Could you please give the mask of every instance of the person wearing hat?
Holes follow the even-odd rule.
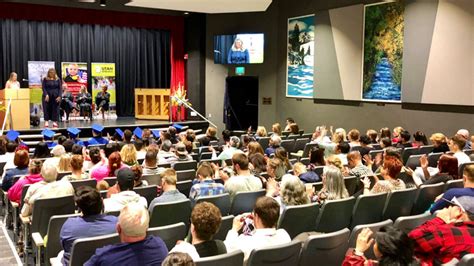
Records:
[[[462,196],[460,197],[454,197],[451,201],[447,201],[449,206],[436,213],[436,218],[428,221],[413,230],[409,233],[409,237],[415,242],[415,256],[421,260],[422,265],[444,264],[450,262],[454,259],[460,260],[465,254],[474,253],[474,197],[468,196]]]
[[[133,132],[134,136],[135,141],[137,139],[142,139],[143,131],[140,127],[136,127]]]
[[[69,127],[67,130],[69,137],[70,140],[74,141],[74,144],[78,144],[79,145],[84,146],[84,142],[79,139],[79,135],[81,131],[80,129],[73,127]]]
[[[146,208],[148,205],[147,200],[143,197],[142,197],[134,191],[133,191],[135,179],[135,173],[129,168],[123,168],[118,171],[117,176],[117,186],[119,193],[110,195],[112,196],[104,200],[104,211],[106,212],[119,211],[126,205],[130,203],[138,203]]]
[[[20,134],[18,131],[13,130],[9,130],[6,135],[7,140],[13,142],[14,142],[19,146],[23,146],[27,148],[27,145],[19,138]]]
[[[193,160],[192,156],[189,155],[186,149],[186,148],[185,144],[181,143],[176,144],[175,147],[175,155],[167,159],[167,163],[169,163],[173,166],[176,162],[180,162],[191,161]]]
[[[45,129],[40,133],[43,135],[43,139],[46,144],[47,144],[48,148],[52,149],[53,148],[58,144],[54,142],[54,138],[55,132],[49,129]]]
[[[160,150],[159,150],[157,155],[158,159],[158,164],[163,164],[168,163],[168,159],[175,156],[175,155],[171,150],[172,144],[170,140],[164,140],[160,147]]]
[[[105,128],[101,125],[97,124],[93,124],[92,127],[92,138],[89,139],[88,142],[89,145],[103,145],[108,144],[108,140],[107,139],[102,137],[102,132],[104,129]]]

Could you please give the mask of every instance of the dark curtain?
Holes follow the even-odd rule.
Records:
[[[59,76],[61,62],[88,62],[90,74],[90,62],[116,63],[116,71],[117,116],[134,116],[134,88],[169,88],[171,72],[170,55],[170,33],[166,31],[146,29],[96,25],[16,20],[0,20],[1,29],[0,42],[0,58],[2,66],[0,70],[0,82],[5,83],[11,70],[17,72],[20,81],[28,78],[27,61],[55,61]],[[91,79],[89,73],[89,91],[91,91]]]
[[[219,35],[214,37],[214,63],[219,64],[228,64],[227,62],[227,58],[229,51],[231,48],[237,35]]]

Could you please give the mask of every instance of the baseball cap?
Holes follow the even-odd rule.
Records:
[[[134,181],[135,177],[135,173],[129,168],[122,168],[124,169],[120,169],[117,173],[117,183],[118,183],[120,188],[133,188]]]
[[[448,200],[444,198],[441,198],[452,205],[458,206],[462,211],[468,214],[470,218],[473,217],[474,217],[474,197],[468,196],[462,196],[458,197],[453,197],[451,201]]]
[[[186,148],[185,144],[181,143],[177,143],[175,147],[176,151],[179,155],[187,155],[188,153],[186,149]]]

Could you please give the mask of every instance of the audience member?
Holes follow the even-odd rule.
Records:
[[[260,126],[258,126],[255,134],[255,139],[257,140],[262,137],[267,137],[267,132],[265,128],[266,127]]]
[[[146,208],[147,206],[147,200],[143,197],[142,197],[134,191],[133,192],[135,178],[135,174],[132,170],[128,168],[124,168],[119,170],[117,174],[117,181],[119,193],[113,194],[108,198],[104,200],[104,212],[110,212],[121,211],[125,205],[132,203],[136,203]]]
[[[295,123],[294,119],[290,117],[288,117],[285,122],[286,124],[285,129],[284,127],[284,131],[288,131],[286,132],[290,131],[290,125],[294,123]]]
[[[290,135],[299,135],[299,126],[295,123],[291,123],[289,126]]]
[[[468,130],[466,129],[459,129],[456,134],[457,135],[461,137],[466,141],[465,146],[461,149],[463,150],[467,150],[472,148],[472,144],[470,138],[470,134]]]
[[[261,197],[256,201],[254,209],[252,214],[245,214],[239,215],[234,218],[232,229],[228,233],[225,241],[224,242],[229,253],[239,249],[244,252],[245,260],[247,260],[252,250],[259,248],[270,247],[276,245],[285,244],[291,242],[291,239],[287,232],[283,229],[276,229],[277,224],[280,214],[280,206],[275,199],[268,197]],[[253,234],[239,234],[239,232],[244,226],[244,221],[252,221],[255,230]]]
[[[272,131],[273,135],[276,135],[281,136],[282,128],[281,130],[281,125],[278,123],[274,123],[272,126]]]
[[[389,138],[382,138],[379,140],[379,144],[382,149],[384,149],[392,146],[392,140]]]
[[[249,163],[248,158],[245,154],[241,153],[237,153],[233,155],[232,160],[234,171],[237,175],[233,176],[229,178],[224,175],[221,175],[222,180],[225,182],[225,188],[230,195],[232,201],[237,192],[256,191],[262,188],[262,184],[259,178],[256,177],[251,174],[249,168]]]
[[[293,171],[294,175],[298,177],[303,183],[311,183],[318,182],[320,181],[320,177],[313,171],[307,171],[307,169],[305,165],[299,162],[293,165]]]
[[[403,165],[399,159],[393,158],[385,158],[383,165],[383,170],[382,168],[381,174],[384,180],[378,180],[376,177],[376,182],[370,190],[370,178],[366,177],[360,180],[364,183],[364,195],[369,193],[374,194],[386,192],[391,192],[395,190],[401,190],[406,188],[404,181],[398,178]]]
[[[362,164],[362,157],[359,151],[351,151],[347,156],[349,172],[348,172],[350,176],[355,176],[359,178],[363,176],[373,175],[373,173],[371,169],[366,166]]]
[[[145,158],[146,150],[145,141],[141,139],[136,139],[134,143],[134,144],[136,151],[137,160],[143,160]]]
[[[157,155],[158,157],[158,163],[161,164],[167,163],[168,158],[173,157],[174,155],[174,153],[170,151],[172,146],[172,145],[171,141],[167,140],[166,140],[162,142],[160,149]]]
[[[341,159],[337,156],[336,155],[332,155],[326,159],[326,165],[331,165],[337,167],[341,172],[344,176],[346,176],[348,175],[346,170],[343,164],[342,163]]]
[[[91,237],[115,233],[115,230],[117,222],[117,217],[110,215],[106,215],[102,214],[103,206],[103,202],[99,192],[94,188],[84,186],[77,189],[74,194],[76,204],[82,216],[68,218],[63,225],[60,232],[60,242],[64,253],[62,259],[63,265],[69,265],[69,261],[73,244],[75,240],[82,238]]]
[[[340,159],[342,164],[345,165],[347,165],[348,164],[347,159],[347,154],[349,153],[350,149],[350,145],[346,142],[342,142],[338,144],[337,145],[335,149],[335,156],[336,156]]]
[[[391,139],[391,132],[389,128],[387,127],[385,127],[380,129],[380,133],[379,140],[383,138],[387,138]]]
[[[89,145],[103,145],[108,144],[108,140],[102,137],[102,132],[104,128],[102,125],[96,124],[94,124],[91,126],[92,130],[92,139],[91,137],[88,141]]]
[[[191,155],[189,155],[187,150],[185,144],[181,143],[177,143],[175,146],[175,155],[171,157],[168,158],[166,162],[171,164],[172,166],[176,163],[180,162],[184,162],[193,161],[193,159]]]
[[[194,266],[196,265],[193,260],[191,256],[187,253],[181,252],[170,252],[161,265],[162,266]]]
[[[412,146],[416,148],[418,148],[422,146],[428,145],[428,143],[426,135],[421,131],[417,131],[413,134],[414,140],[412,143]]]
[[[133,144],[132,140],[133,134],[133,132],[131,130],[127,129],[125,130],[124,130],[123,134],[124,144]]]
[[[314,147],[310,150],[309,155],[310,162],[308,166],[309,171],[310,170],[314,170],[317,167],[326,165],[326,163],[324,157],[324,148],[319,148],[321,147],[318,146]]]
[[[14,184],[17,180],[17,178],[15,181],[15,176],[22,176],[28,174],[29,156],[28,151],[27,151],[23,149],[18,149],[15,153],[13,161],[14,161],[15,168],[12,168],[5,170],[3,178],[1,182],[1,187],[3,191],[8,191]]]
[[[432,152],[435,153],[444,153],[449,151],[449,147],[447,141],[447,139],[445,135],[441,133],[435,133],[431,135],[430,140],[432,144],[434,147]]]
[[[209,163],[202,163],[199,167],[196,172],[196,178],[197,182],[191,188],[189,198],[193,201],[197,200],[200,197],[207,196],[211,196],[223,194],[225,191],[224,185],[218,183],[213,180],[214,175],[214,171]]]
[[[91,173],[91,178],[93,178],[99,181],[103,180],[106,177],[112,177],[116,176],[116,171],[123,168],[126,168],[126,166],[122,164],[122,162],[121,157],[119,152],[113,152],[109,157],[107,165],[105,165],[95,168]]]
[[[34,151],[33,158],[37,158],[39,159],[43,158],[47,158],[51,157],[51,153],[46,143],[42,141],[40,141],[36,146]],[[1,154],[0,157],[2,156]]]
[[[279,188],[278,183],[272,178],[268,179],[266,189],[266,197],[273,197],[279,203],[280,207],[280,213],[282,213],[285,208],[289,206],[294,206],[306,204],[310,203],[310,199],[306,191],[306,188],[304,184],[297,176],[287,174],[282,177],[281,183]]]
[[[41,175],[42,161],[34,159],[32,159],[29,164],[28,173],[28,174],[20,178],[8,191],[8,197],[11,202],[20,203],[23,188],[25,185],[34,184],[43,180],[43,178]]]
[[[422,171],[424,176],[424,180],[423,184],[435,184],[441,182],[446,182],[450,180],[457,179],[458,177],[458,165],[457,158],[451,155],[443,154],[439,159],[437,163],[437,168],[434,168],[438,171],[429,171],[428,168],[429,164],[427,156],[423,155],[420,159],[420,163]],[[414,179],[416,184],[421,185],[415,178]]]
[[[60,159],[62,155],[66,154],[66,152],[63,146],[61,145],[56,145],[51,151],[52,157],[46,159],[43,164],[46,165],[52,165],[58,168]]]
[[[265,154],[263,149],[261,145],[258,142],[254,141],[253,141],[248,144],[248,154],[247,152],[248,157],[252,156],[254,154],[259,153],[263,155]]]
[[[272,158],[267,161],[267,166],[266,171],[268,176],[278,181],[280,181],[283,175],[286,173],[285,166],[281,160],[277,158]]]
[[[58,172],[62,173],[71,172],[71,155],[66,153],[67,154],[64,154],[60,157],[59,162],[57,166],[58,170]]]
[[[208,127],[208,128],[204,137],[198,139],[199,143],[200,141],[201,146],[209,146],[209,143],[212,141],[218,141],[218,138],[216,137],[217,133],[217,129],[213,127]]]
[[[249,156],[249,167],[252,174],[256,176],[259,176],[261,173],[266,172],[267,168],[267,160],[265,156],[259,153],[255,153],[255,154]]]
[[[322,136],[322,129],[325,127],[317,126],[314,131],[311,138],[311,142],[309,143],[316,143],[317,140],[321,139],[321,141],[328,143],[332,142],[328,136]]]
[[[410,147],[412,147],[412,145],[409,141],[411,137],[410,133],[408,131],[404,130],[400,132],[399,137],[399,141],[396,146],[398,148],[402,148],[402,149]]]
[[[129,168],[134,172],[135,176],[134,183],[134,188],[139,187],[145,187],[149,185],[147,181],[146,180],[142,180],[143,171],[141,166],[139,165],[135,165]]]
[[[265,150],[265,155],[270,156],[270,155],[275,153],[275,150],[280,147],[281,142],[281,138],[279,135],[275,134],[273,135],[272,135],[269,141],[269,145]]]
[[[449,140],[448,144],[450,151],[454,153],[453,156],[457,158],[458,162],[458,165],[462,165],[461,164],[470,162],[470,160],[469,156],[465,153],[463,151],[466,141],[464,138],[458,135],[455,135]]]
[[[132,166],[138,164],[137,159],[137,151],[134,145],[132,144],[127,144],[123,146],[120,152],[120,156],[122,160],[123,163],[128,166]]]
[[[65,149],[66,153],[72,153],[72,149],[75,143],[74,142],[74,141],[69,139],[69,140],[64,141],[62,144],[62,145]]]
[[[371,146],[371,142],[370,138],[366,135],[362,135],[364,136],[361,136],[359,142],[360,146],[351,147],[351,150],[349,151],[358,151],[360,154],[362,158],[369,153],[369,152],[374,149]]]
[[[83,170],[83,156],[81,155],[73,155],[71,159],[71,175],[68,175],[64,177],[70,181],[73,181],[89,179],[89,178],[88,174],[84,173]]]
[[[83,153],[83,151],[84,147],[78,144],[74,144],[71,149],[71,154],[74,155],[82,155]]]
[[[360,138],[360,134],[359,130],[355,129],[351,129],[348,133],[348,137],[350,148],[351,148],[355,147],[360,146],[360,141],[359,143]]]
[[[317,192],[316,196],[313,201],[318,201],[319,203],[323,203],[327,200],[335,200],[347,198],[350,196],[345,186],[344,179],[342,173],[339,168],[332,165],[324,166],[324,169],[322,179],[323,186],[321,191]]]
[[[377,144],[378,135],[377,131],[373,129],[370,129],[366,131],[366,137],[367,135],[370,141],[370,144]]]
[[[165,203],[187,199],[187,196],[186,196],[176,189],[177,177],[175,169],[166,169],[161,175],[161,185],[163,193],[152,201],[149,206],[149,211],[152,212],[154,205],[160,203]]]
[[[150,218],[147,210],[140,204],[134,203],[130,203],[123,208],[118,219],[116,229],[121,241],[120,244],[109,245],[102,248],[97,249],[95,253],[85,264],[86,266],[99,265],[161,265],[168,253],[167,248],[163,240],[158,237],[152,236],[147,236],[147,232]]]
[[[158,167],[157,162],[157,153],[154,151],[148,150],[146,153],[145,158],[143,164],[144,164],[143,171],[143,175],[155,175],[160,174],[166,169],[162,167]]]
[[[89,160],[84,160],[83,170],[92,173],[95,168],[105,165],[107,162],[107,158],[105,158],[105,154],[103,157],[103,152],[97,147],[93,147],[88,150]]]
[[[217,159],[223,161],[225,161],[231,159],[234,154],[239,153],[243,153],[241,152],[243,151],[239,150],[240,140],[237,136],[232,136],[228,145],[224,147],[223,151],[217,157],[215,150],[211,145],[209,148],[211,152],[212,150],[212,159]]]
[[[286,172],[292,169],[292,166],[288,158],[288,152],[282,147],[277,147],[279,148],[275,149],[274,158],[277,158],[281,160],[285,168],[285,172]]]
[[[399,126],[397,128],[396,126],[393,130],[392,138],[391,142],[394,144],[399,143],[401,140],[401,132],[405,129]]]

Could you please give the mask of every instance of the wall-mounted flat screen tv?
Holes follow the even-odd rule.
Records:
[[[245,34],[223,35],[218,35],[214,36],[214,62],[217,64],[259,64],[264,62],[264,33],[245,33]]]

